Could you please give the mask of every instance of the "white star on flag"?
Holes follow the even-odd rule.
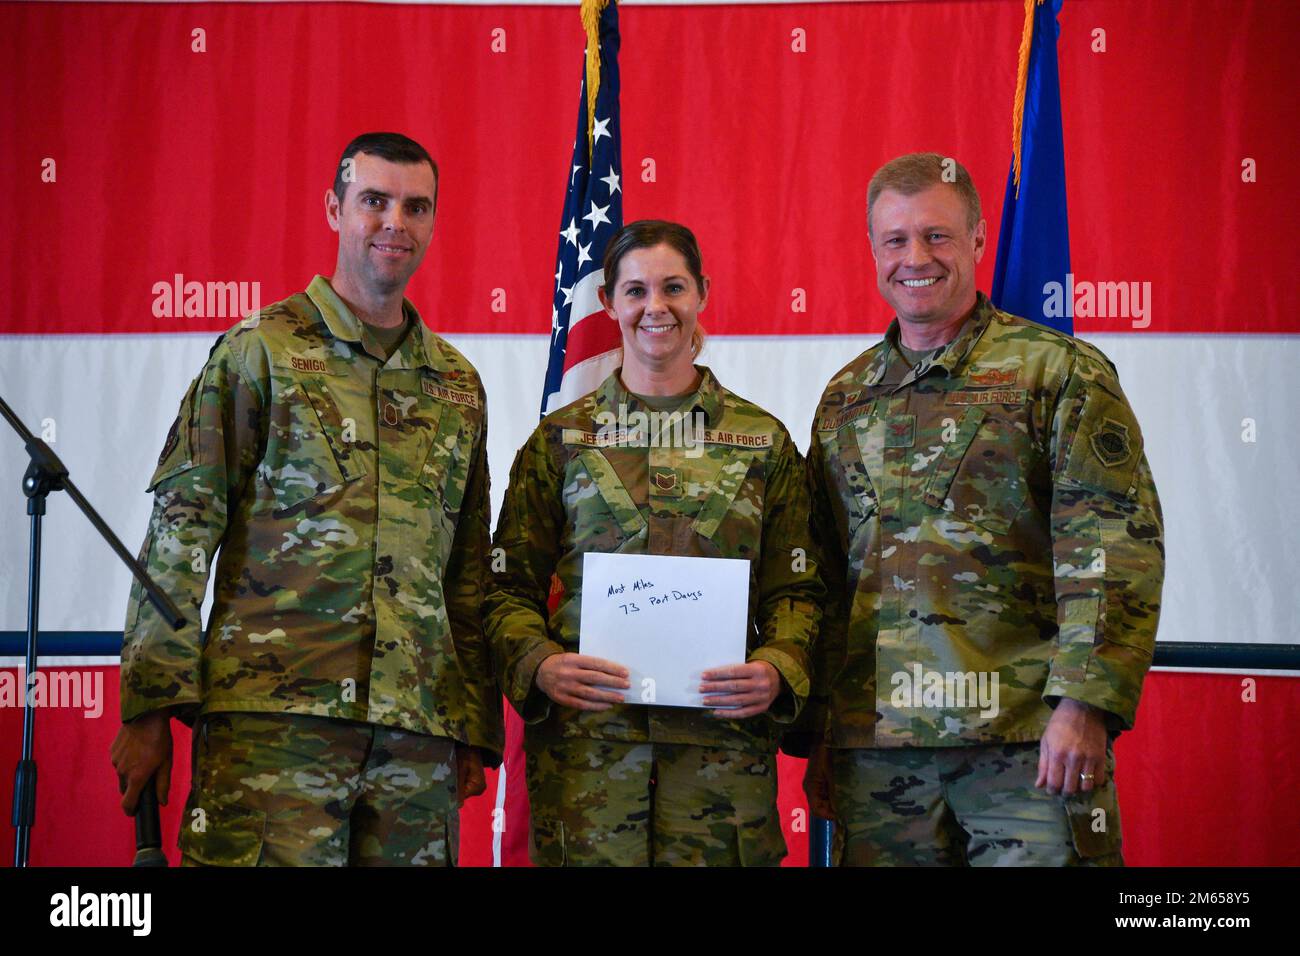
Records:
[[[598,207],[593,200],[591,203],[591,211],[586,215],[582,217],[585,220],[591,221],[593,229],[603,223],[608,223],[611,221],[606,217],[605,213],[610,207],[607,205],[603,207]]]

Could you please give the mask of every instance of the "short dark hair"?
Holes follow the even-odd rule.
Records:
[[[974,231],[982,215],[980,199],[968,170],[956,159],[932,152],[918,152],[897,157],[878,169],[870,180],[868,191],[868,223],[869,235],[872,228],[871,213],[880,194],[888,189],[905,196],[911,196],[937,185],[948,185],[956,190],[966,207],[968,229]]]
[[[344,178],[345,169],[351,165],[347,161],[362,152],[396,163],[409,164],[427,163],[433,170],[435,181],[434,205],[436,210],[436,190],[439,174],[437,164],[423,146],[403,134],[391,132],[373,132],[363,134],[353,139],[345,148],[337,166],[333,189],[340,202],[344,199],[348,182]]]
[[[702,257],[698,241],[690,229],[678,223],[660,220],[640,220],[625,225],[608,243],[603,259],[604,293],[609,298],[613,298],[620,260],[632,250],[667,245],[681,254],[700,294],[704,294],[704,277],[702,269]],[[705,332],[698,322],[692,340],[692,353],[698,356],[704,345]]]

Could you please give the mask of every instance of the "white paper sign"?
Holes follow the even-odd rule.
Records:
[[[623,692],[628,703],[704,707],[698,688],[703,670],[745,662],[750,563],[744,560],[629,554],[589,553],[584,555],[579,649],[582,654],[604,658],[629,668],[631,688]]]

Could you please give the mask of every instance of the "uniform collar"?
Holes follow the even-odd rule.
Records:
[[[434,337],[411,302],[403,298],[403,313],[406,320],[411,323],[411,329],[385,367],[392,368],[411,368],[428,367],[437,371],[447,371],[453,368],[439,348]],[[360,345],[362,341],[363,324],[333,289],[328,279],[321,275],[316,275],[307,288],[306,294],[320,312],[329,332],[335,339]]]
[[[996,310],[988,298],[981,292],[977,292],[977,300],[970,314],[961,327],[956,337],[936,353],[928,357],[915,369],[910,369],[901,381],[900,386],[920,378],[935,369],[941,369],[949,378],[957,374],[992,320]],[[896,316],[885,333],[884,346],[867,370],[865,384],[874,386],[882,382],[890,365],[896,360],[906,361],[899,347],[900,326]]]
[[[676,411],[687,414],[697,411],[702,412],[708,425],[715,428],[721,419],[725,404],[724,391],[708,367],[695,365],[696,370],[701,374],[701,381],[695,392],[684,399],[682,404]],[[596,396],[598,409],[618,408],[622,405],[640,405],[635,396],[627,390],[621,380],[621,366],[610,374],[597,390]]]

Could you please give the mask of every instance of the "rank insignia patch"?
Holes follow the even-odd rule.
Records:
[[[663,491],[670,491],[676,486],[677,480],[677,476],[675,472],[657,471],[654,475],[654,479],[657,487]]]
[[[907,415],[898,415],[887,422],[885,434],[885,448],[908,448],[914,446],[916,415],[909,414]]]

